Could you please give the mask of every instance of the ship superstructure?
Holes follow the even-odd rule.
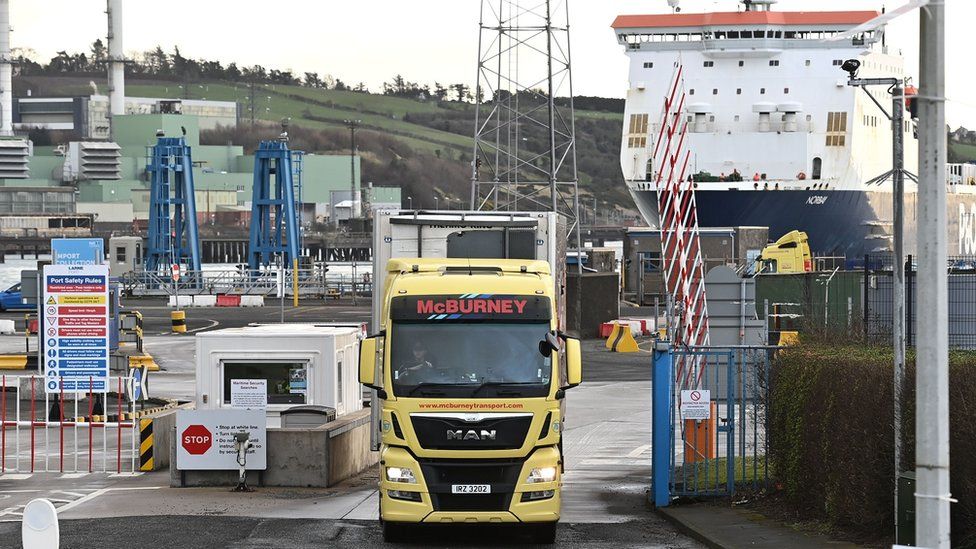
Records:
[[[902,55],[885,45],[884,27],[839,40],[834,38],[878,16],[874,11],[785,12],[773,10],[774,0],[751,0],[736,12],[621,15],[612,23],[618,41],[631,59],[621,151],[621,169],[640,210],[650,226],[658,226],[656,198],[658,167],[651,160],[662,122],[662,105],[679,68],[685,97],[681,115],[687,124],[687,147],[691,154],[688,174],[695,179],[699,221],[702,226],[769,226],[772,238],[796,228],[807,232],[816,253],[851,257],[891,249],[891,181],[870,182],[891,169],[892,125],[868,94],[890,109],[891,98],[884,89],[860,89],[847,85],[849,75],[841,68],[847,58],[861,61],[860,77],[905,77]],[[959,225],[969,231],[976,213],[976,178],[953,178],[949,212],[958,253],[976,253],[976,237],[959,239]],[[906,170],[917,172],[917,139],[909,115],[904,125]],[[914,250],[914,215],[915,181],[906,181],[907,247]]]

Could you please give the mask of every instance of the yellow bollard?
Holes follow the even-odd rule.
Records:
[[[186,333],[186,326],[185,311],[172,311],[171,313],[172,331],[175,333]]]

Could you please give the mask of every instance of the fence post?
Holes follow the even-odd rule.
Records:
[[[863,329],[865,342],[869,337],[869,261],[869,257],[866,253],[864,257],[863,296]]]
[[[670,481],[671,461],[673,456],[672,445],[673,428],[671,424],[672,394],[672,351],[668,341],[660,341],[656,344],[653,356],[652,391],[652,485],[651,489],[652,503],[657,507],[664,507],[670,505]]]
[[[913,299],[912,288],[914,279],[912,265],[913,267],[913,256],[908,254],[905,269],[906,276],[905,307],[906,320],[905,318],[906,334],[906,346],[913,346],[913,334],[912,309]]]

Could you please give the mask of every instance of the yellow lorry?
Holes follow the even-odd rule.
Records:
[[[373,329],[378,332],[361,343],[360,382],[374,391],[380,443],[379,515],[386,541],[403,541],[420,523],[520,523],[538,543],[553,543],[560,514],[561,485],[564,462],[562,447],[566,391],[581,382],[580,343],[560,331],[559,290],[548,261],[516,258],[478,259],[443,257],[385,258],[381,241],[379,263],[385,269]],[[388,251],[395,246],[396,238],[382,234]],[[379,220],[377,231],[383,231],[384,220]],[[467,242],[483,241],[484,234]]]
[[[756,274],[787,274],[808,272],[813,271],[812,256],[808,242],[808,235],[803,231],[793,230],[783,236],[775,242],[765,247],[756,261],[755,270]]]

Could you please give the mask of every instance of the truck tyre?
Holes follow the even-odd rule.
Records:
[[[555,543],[558,522],[551,522],[549,523],[540,523],[531,525],[531,536],[533,543],[540,544],[550,545]]]
[[[409,525],[401,523],[387,521],[383,521],[383,538],[385,543],[397,543],[409,541],[410,535]]]

